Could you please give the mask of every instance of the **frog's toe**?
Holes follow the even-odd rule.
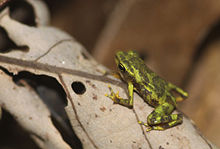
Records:
[[[150,126],[146,126],[146,132],[148,132],[154,129]]]
[[[117,93],[114,93],[116,98],[120,98],[119,93],[119,91],[115,92]]]
[[[119,99],[115,96],[111,98],[114,103],[119,103]]]
[[[138,121],[138,122],[140,125],[144,125],[144,126],[148,127],[148,124],[142,121]]]
[[[183,101],[185,99],[181,97],[176,97],[176,101],[179,102]]]
[[[140,125],[144,125],[146,128],[146,132],[148,132],[154,129],[153,128],[153,127],[150,126],[146,123],[142,121],[138,121],[138,122]]]
[[[113,90],[109,84],[108,86],[109,89],[112,93],[113,91]]]
[[[114,101],[117,100],[114,98],[116,98],[115,94],[106,94],[104,95]]]
[[[112,98],[112,96],[108,94],[105,94],[106,97]]]
[[[109,96],[109,94],[105,94],[105,96],[111,99],[114,103],[118,103],[118,100],[120,99],[118,99],[116,94],[115,93],[111,93]]]
[[[141,125],[144,125],[144,122],[143,121],[139,121],[137,122]]]

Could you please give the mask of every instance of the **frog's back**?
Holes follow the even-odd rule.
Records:
[[[132,64],[131,65],[137,70],[136,72],[135,79],[136,77],[135,83],[141,84],[147,86],[153,90],[157,91],[158,88],[162,88],[162,89],[166,88],[167,82],[168,81],[166,81],[159,76],[148,67],[146,65],[142,59],[138,57],[130,61],[134,63]]]
[[[138,58],[137,58],[134,63],[133,64],[133,65],[136,69],[138,73],[137,75],[136,73],[135,79],[133,83],[135,87],[138,92],[142,97],[145,101],[154,106],[157,106],[166,93],[167,84],[168,84],[165,80],[160,77],[149,68],[147,67],[142,59]],[[133,59],[133,63],[135,61]]]
[[[149,68],[148,68],[144,62],[135,52],[131,51],[127,52],[118,52],[117,57],[120,61],[124,65],[126,69],[126,73],[123,73],[123,77],[125,81],[130,82],[128,81],[132,81],[133,84],[138,93],[140,94],[145,101],[152,105],[157,105],[160,99],[160,102],[163,96],[165,96],[165,94],[167,86],[167,82],[160,77]]]

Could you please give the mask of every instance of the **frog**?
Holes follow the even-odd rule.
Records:
[[[115,55],[115,62],[117,66],[117,73],[122,80],[127,83],[128,99],[125,99],[119,96],[119,92],[114,92],[110,85],[108,85],[109,91],[110,89],[110,94],[104,94],[109,98],[115,103],[122,105],[129,108],[133,108],[134,100],[134,92],[138,93],[141,98],[147,103],[155,109],[147,116],[147,122],[139,121],[137,122],[141,125],[145,125],[147,133],[152,130],[165,130],[172,127],[179,125],[183,122],[183,114],[180,113],[176,114],[172,114],[174,110],[175,110],[177,106],[177,102],[182,101],[188,97],[188,93],[182,89],[171,83],[165,80],[150,69],[140,57],[137,53],[132,50],[126,52],[122,51],[118,51]]]

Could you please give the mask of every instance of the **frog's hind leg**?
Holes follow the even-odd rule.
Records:
[[[172,121],[164,124],[154,125],[156,126],[151,126],[151,130],[164,130],[175,126],[182,123],[182,118],[183,120],[182,114],[172,114],[171,116],[170,114],[170,119],[171,117]]]
[[[175,85],[171,83],[168,83],[168,86],[169,90],[173,90],[179,94],[181,95],[177,97],[176,98],[177,103],[178,102],[182,101],[186,98],[188,97],[188,93],[183,90]]]
[[[164,130],[171,127],[175,126],[181,123],[182,123],[182,115],[180,114],[170,114],[173,112],[174,108],[174,106],[168,103],[165,103],[160,105],[148,116],[147,121],[147,123],[139,122],[141,124],[146,126],[147,128],[146,132],[147,131],[154,130]]]

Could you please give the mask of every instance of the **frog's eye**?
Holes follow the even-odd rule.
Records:
[[[121,71],[125,71],[125,67],[120,63],[119,62],[118,67]]]

